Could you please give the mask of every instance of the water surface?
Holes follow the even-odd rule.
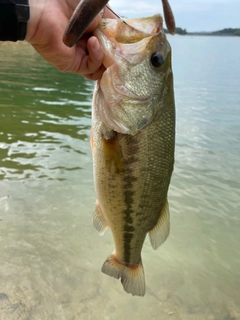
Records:
[[[95,200],[89,139],[91,120],[91,99],[93,84],[77,75],[63,74],[54,69],[26,44],[0,44],[0,134],[0,320],[36,320],[119,319],[228,320],[240,318],[240,231],[240,88],[240,62],[239,58],[240,38],[206,37],[177,37],[169,37],[173,50],[173,61],[177,115],[176,162],[169,194],[171,217],[171,235],[163,246],[154,253],[147,238],[142,254],[147,288],[145,298],[133,297],[124,292],[120,282],[101,273],[101,265],[114,248],[110,231],[100,238],[93,228],[91,218]]]

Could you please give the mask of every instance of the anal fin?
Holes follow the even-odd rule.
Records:
[[[152,229],[148,232],[151,244],[153,249],[155,250],[161,245],[164,243],[168,236],[170,231],[170,219],[169,208],[167,198],[164,206],[161,212],[158,220],[154,228]]]
[[[98,202],[98,200],[95,205],[95,209],[93,215],[93,225],[95,229],[99,234],[99,235],[103,235],[108,228],[108,225],[104,217],[100,206]]]
[[[121,278],[121,282],[125,291],[134,295],[140,296],[144,296],[145,292],[145,279],[143,267],[141,260],[139,264],[131,266],[127,266],[121,263],[116,257],[114,253],[113,254],[109,256],[105,262],[102,267],[102,272],[108,275],[117,279]]]

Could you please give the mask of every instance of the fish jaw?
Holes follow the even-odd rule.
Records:
[[[159,82],[161,83],[165,81],[165,77],[171,73],[170,63],[171,57],[171,50],[162,29],[162,18],[159,14],[150,18],[140,19],[132,19],[126,20],[127,24],[120,20],[114,19],[102,19],[100,24],[94,34],[98,38],[104,52],[104,59],[103,63],[106,69],[100,81],[98,81],[98,102],[99,116],[104,123],[115,131],[121,133],[134,135],[152,122],[154,118],[159,112],[161,107],[158,101],[161,101],[161,97],[163,93],[164,85],[159,88],[163,90],[156,91]],[[150,63],[152,53],[160,51],[166,61],[165,66],[160,70],[156,70]]]

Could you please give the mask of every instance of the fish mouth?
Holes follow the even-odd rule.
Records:
[[[114,58],[118,57],[122,57],[127,60],[132,64],[137,64],[145,55],[146,48],[149,42],[152,37],[158,35],[163,29],[163,20],[160,15],[156,15],[149,18],[142,18],[140,24],[139,19],[127,19],[127,24],[125,20],[113,19],[105,19],[105,18],[101,20],[98,27],[94,31],[93,35],[97,37],[104,52],[104,56],[103,65],[107,68],[111,66],[114,62]]]
[[[123,19],[119,20],[120,19],[102,19],[98,27],[105,35],[107,37],[112,39],[114,38],[117,43],[121,43],[126,44],[135,43],[149,36],[157,34],[162,28],[162,19],[159,14],[155,16],[150,18],[141,19],[141,23],[139,23],[139,19],[128,19],[127,22]],[[158,24],[155,23],[158,22]]]

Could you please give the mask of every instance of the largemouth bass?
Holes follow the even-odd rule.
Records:
[[[93,219],[94,228],[102,235],[110,227],[113,236],[115,249],[103,264],[102,271],[109,276],[120,278],[125,291],[134,295],[144,296],[145,292],[145,280],[141,256],[141,252],[147,233],[152,246],[155,250],[165,241],[169,234],[170,222],[167,195],[174,164],[175,126],[175,114],[173,80],[171,61],[171,49],[163,30],[163,20],[160,14],[149,18],[120,20],[116,19],[102,19],[94,34],[99,40],[105,55],[104,62],[106,69],[101,79],[97,81],[93,98],[91,141],[95,186],[97,197]]]

